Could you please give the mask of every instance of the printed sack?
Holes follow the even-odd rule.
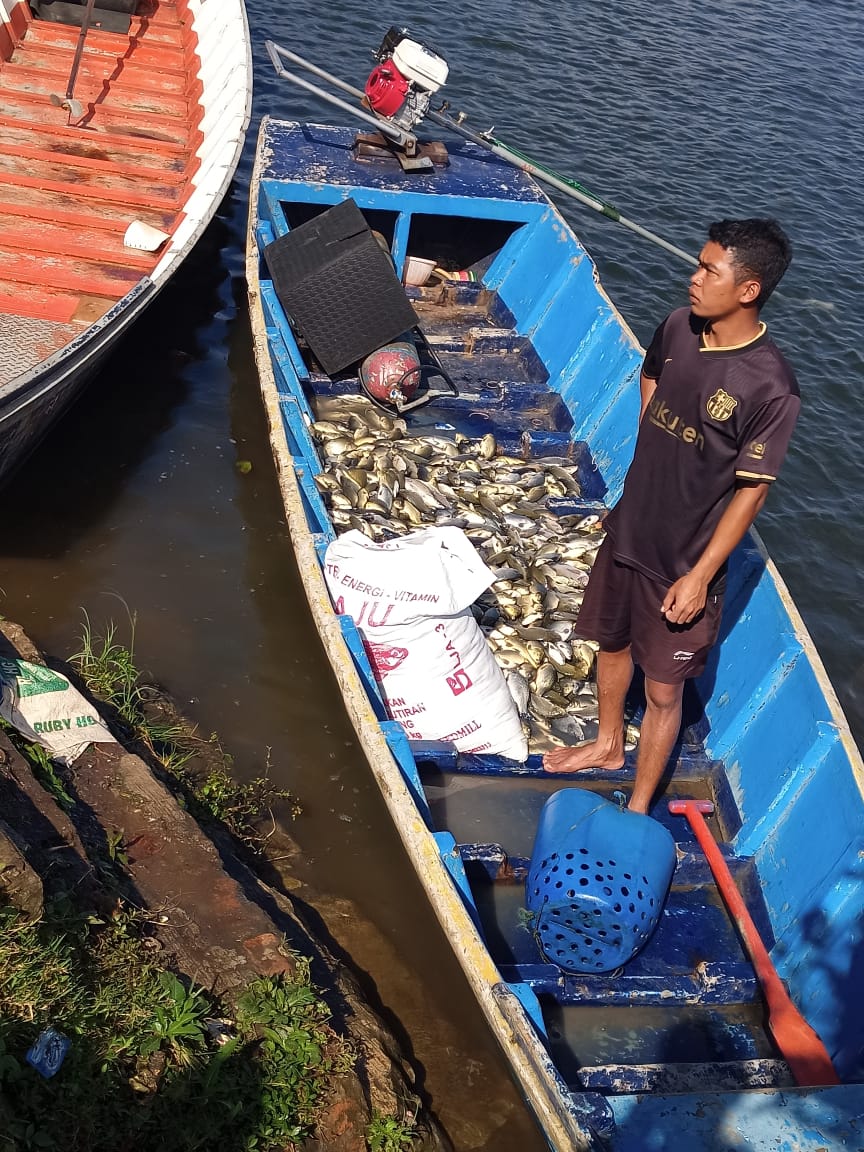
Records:
[[[495,579],[460,527],[444,526],[421,529],[390,541],[374,542],[357,530],[348,531],[329,544],[325,557],[325,577],[337,613],[351,616],[359,630],[391,718],[400,721],[409,739],[449,741],[461,752],[496,753],[521,762],[527,758],[527,743],[513,699],[485,638],[470,610],[470,605]]]

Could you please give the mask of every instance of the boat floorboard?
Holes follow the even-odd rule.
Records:
[[[85,107],[81,120],[71,124],[68,112],[52,103],[50,95],[65,95],[79,28],[37,18],[28,23],[9,60],[0,61],[0,263],[0,297],[4,350],[0,365],[0,386],[17,377],[93,323],[157,265],[162,255],[125,247],[123,237],[135,218],[171,234],[179,222],[195,168],[203,110],[199,103],[198,63],[188,18],[173,0],[141,0],[127,36],[94,29],[88,33],[73,95]]]

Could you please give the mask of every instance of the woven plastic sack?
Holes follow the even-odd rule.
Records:
[[[448,741],[461,752],[498,754],[520,762],[527,758],[527,743],[517,711],[501,671],[468,606],[495,581],[492,573],[460,528],[447,526],[422,529],[389,541],[374,542],[356,529],[345,533],[329,544],[325,557],[325,577],[337,613],[351,616],[358,628],[391,718],[399,721],[410,739]]]
[[[64,764],[70,764],[93,742],[116,742],[93,707],[70,683],[66,677],[44,666],[19,659],[1,658],[0,663],[0,714],[26,738],[45,747],[50,757]]]

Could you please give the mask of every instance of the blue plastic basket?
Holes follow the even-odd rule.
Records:
[[[552,794],[542,809],[529,868],[526,898],[529,911],[533,914],[537,943],[549,961],[568,971],[580,973],[607,973],[628,962],[645,945],[656,928],[675,867],[675,843],[669,832],[653,818],[621,809],[613,803],[589,791],[573,787]]]

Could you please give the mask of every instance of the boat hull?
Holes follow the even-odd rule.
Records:
[[[377,225],[391,213],[389,243],[397,270],[412,255],[413,217],[446,219],[473,217],[476,228],[502,240],[482,269],[482,292],[494,295],[525,357],[534,355],[570,414],[566,441],[591,446],[582,477],[594,500],[615,501],[636,439],[641,348],[599,284],[594,265],[556,210],[530,181],[467,145],[451,149],[451,168],[432,177],[410,178],[352,163],[350,131],[263,121],[251,193],[247,273],[256,357],[286,518],[311,610],[358,737],[415,869],[480,1005],[552,1148],[709,1147],[721,1125],[730,1149],[774,1148],[780,1118],[801,1150],[861,1141],[864,1092],[856,1084],[814,1092],[786,1087],[769,1043],[720,1046],[697,1063],[663,1053],[674,1028],[655,1024],[664,1012],[685,1032],[691,1005],[717,1025],[734,996],[758,1018],[758,993],[728,917],[687,896],[707,883],[685,834],[678,833],[680,890],[671,900],[656,940],[622,977],[573,980],[531,952],[532,942],[514,928],[493,958],[493,942],[509,930],[489,915],[478,872],[511,885],[506,900],[518,901],[512,879],[525,873],[532,840],[526,825],[561,781],[546,777],[537,754],[518,766],[413,743],[386,713],[357,628],[349,618],[335,616],[321,565],[334,525],[313,479],[325,467],[309,430],[315,397],[334,386],[309,363],[279,304],[261,252],[295,220],[351,196]],[[727,845],[756,904],[780,972],[826,1043],[844,1079],[862,1078],[855,972],[859,969],[862,896],[856,876],[864,778],[861,759],[814,647],[782,581],[754,533],[733,556],[721,646],[698,687],[701,716],[681,748],[673,782],[686,795],[708,785],[720,808]],[[594,1070],[568,1050],[568,1018],[586,1010],[645,1011],[641,1060],[603,1060]],[[465,843],[453,781],[468,779],[491,786],[506,778],[520,818],[499,828],[485,803],[463,817],[482,828]],[[830,793],[841,797],[835,842],[817,845],[809,832],[830,805]],[[521,387],[502,390],[488,417],[517,426]],[[529,456],[565,442],[560,430],[546,433],[523,414]],[[494,347],[501,330],[471,330],[470,348]],[[682,945],[682,936],[705,934],[707,958]],[[579,785],[609,789],[601,774],[586,773]],[[625,786],[633,777],[632,758],[617,779]]]
[[[67,26],[32,20],[26,6],[0,0],[0,62],[13,94],[6,103],[8,162],[0,180],[4,200],[17,203],[21,216],[17,232],[0,226],[4,268],[0,276],[0,316],[3,365],[0,374],[0,484],[12,474],[75,400],[129,328],[180,267],[214,217],[237,168],[251,112],[251,49],[243,0],[214,5],[195,0],[157,3],[146,20],[135,18],[128,36],[95,31],[87,36],[78,86],[85,115],[78,126],[33,88],[59,86],[40,58],[67,76],[78,34]],[[135,217],[157,230],[156,248],[144,252],[125,242]]]

